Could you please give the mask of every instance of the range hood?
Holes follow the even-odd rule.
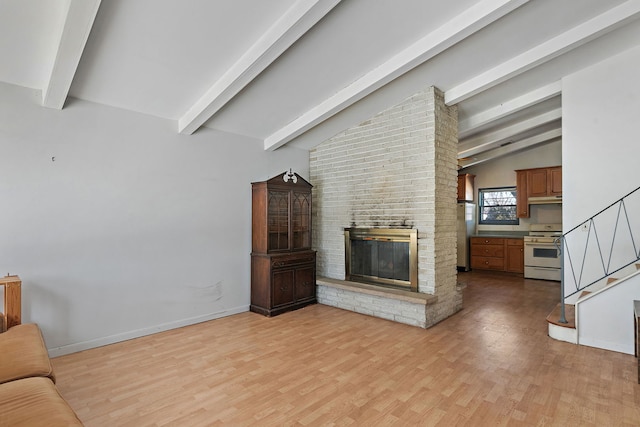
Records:
[[[556,196],[549,196],[533,197],[529,197],[527,202],[531,205],[550,204],[561,204],[562,202],[562,197],[563,196],[560,195]]]

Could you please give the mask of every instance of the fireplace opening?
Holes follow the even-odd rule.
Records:
[[[382,286],[398,288],[406,290],[417,291],[417,229],[385,229],[345,228],[345,279]]]

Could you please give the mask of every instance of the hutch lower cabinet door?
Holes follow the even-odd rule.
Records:
[[[302,251],[283,255],[252,254],[251,261],[251,301],[250,310],[267,316],[273,316],[311,304],[316,303],[315,256],[315,251]]]

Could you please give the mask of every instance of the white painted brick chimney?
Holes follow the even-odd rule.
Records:
[[[385,228],[406,227],[418,229],[418,292],[437,296],[437,301],[426,308],[402,307],[402,303],[394,300],[371,302],[370,296],[361,296],[353,292],[339,292],[318,283],[318,302],[343,308],[358,307],[357,311],[423,327],[428,327],[460,310],[462,306],[462,293],[457,289],[456,245],[457,143],[457,108],[445,106],[443,93],[436,88],[430,87],[358,125],[339,134],[317,146],[310,154],[310,179],[314,186],[314,247],[318,251],[317,266],[318,276],[341,280],[345,278],[344,244],[344,227]],[[340,303],[346,298],[355,300],[347,303]],[[398,307],[389,312],[387,305]],[[414,313],[412,318],[407,318],[407,312]]]

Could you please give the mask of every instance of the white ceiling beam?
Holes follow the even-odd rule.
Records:
[[[445,92],[445,104],[452,105],[461,102],[477,94],[553,59],[567,52],[591,41],[615,29],[636,18],[640,15],[640,0],[629,0],[563,33],[476,76]]]
[[[471,116],[459,122],[459,138],[462,139],[477,129],[490,123],[520,111],[561,94],[561,81],[557,81],[529,92]]]
[[[460,141],[458,147],[458,158],[474,155],[481,152],[497,147],[512,140],[514,135],[525,132],[553,121],[561,119],[562,115],[561,107],[539,115],[502,128],[479,136]]]
[[[296,41],[309,30],[340,2],[340,0],[300,0],[295,3],[280,19],[261,36],[253,46],[216,81],[196,103],[188,109],[184,115],[178,119],[178,131],[183,134],[192,134],[235,96],[274,61]]]
[[[479,164],[500,157],[545,143],[555,142],[561,139],[561,129],[553,129],[537,135],[517,141],[513,143],[480,153],[472,157],[460,158],[457,165],[461,168],[464,168]]]
[[[101,0],[70,0],[61,36],[59,42],[51,74],[47,83],[43,90],[42,105],[49,108],[62,109],[66,100],[69,91],[96,16]]]
[[[524,4],[530,0],[482,0],[477,3],[442,26],[427,35],[349,85],[266,138],[264,145],[265,150],[275,150],[313,127],[366,96],[403,74],[440,53]]]

